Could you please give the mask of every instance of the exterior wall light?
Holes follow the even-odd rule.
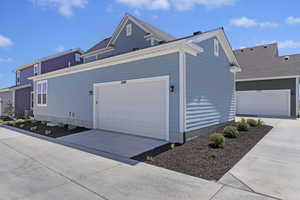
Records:
[[[172,85],[170,87],[170,92],[172,92],[173,93],[175,89],[175,87],[176,86]]]

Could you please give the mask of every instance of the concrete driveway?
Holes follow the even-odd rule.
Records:
[[[264,118],[265,122],[274,126],[274,129],[265,137],[238,163],[220,180],[220,183],[242,189],[262,194],[280,199],[295,200],[300,200],[300,139],[299,135],[300,131],[300,120],[284,119],[278,119]]]
[[[83,151],[27,135],[1,127],[0,128],[0,199],[11,200],[50,200],[54,199],[73,200],[80,200],[84,199],[93,200],[145,200],[200,200],[257,200],[271,200],[271,198],[264,196],[226,186],[221,184],[204,180],[168,170],[137,162],[126,158],[113,155],[103,152],[88,153]]]
[[[88,131],[82,132],[75,134],[58,138],[58,140],[68,143],[81,146],[87,148],[89,148],[108,153],[125,157],[130,158],[134,156],[150,150],[168,143],[168,142],[160,140],[149,138],[142,137],[120,133],[101,130],[90,130]]]

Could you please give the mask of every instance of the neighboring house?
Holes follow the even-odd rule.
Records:
[[[34,104],[34,114],[36,119],[70,124],[92,128],[107,130],[166,140],[172,142],[184,142],[186,137],[192,136],[195,130],[222,124],[234,120],[235,116],[235,72],[239,70],[238,64],[222,28],[204,33],[198,32],[185,38],[177,39],[129,15],[125,16],[111,38],[104,40],[89,50],[82,57],[86,63],[67,69],[63,69],[30,78],[34,83],[35,95],[38,99]]]
[[[14,112],[15,117],[22,117],[27,116],[32,114],[33,103],[35,100],[33,97],[32,81],[27,78],[50,72],[64,68],[68,68],[82,63],[81,55],[83,51],[79,49],[72,49],[67,51],[51,56],[44,58],[38,60],[22,66],[17,68],[15,71],[16,73],[16,86],[11,87],[4,90],[8,93],[10,98],[9,102],[11,102],[13,106]],[[5,94],[3,91],[2,94],[0,89],[0,97]]]
[[[243,115],[274,116],[291,117],[295,117],[298,115],[299,105],[298,107],[299,91],[300,61],[300,54],[296,55],[282,56],[278,56],[278,47],[276,43],[272,44],[269,44],[248,48],[241,49],[234,51],[238,61],[242,67],[242,72],[237,74],[237,81],[236,85],[237,93],[237,113]]]
[[[0,117],[3,116],[8,116],[9,114],[9,108],[13,107],[12,106],[12,92],[7,88],[5,89],[0,89]]]

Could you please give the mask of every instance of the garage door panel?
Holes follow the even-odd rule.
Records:
[[[106,84],[100,85],[97,89],[97,97],[98,103],[96,107],[97,111],[97,128],[101,129],[114,131],[162,139],[167,139],[168,125],[168,84],[169,84],[167,80],[154,80],[152,81],[145,81],[131,82],[129,81],[125,84],[118,83],[114,84]]]
[[[237,92],[237,114],[261,115],[280,116],[290,116],[290,90],[264,90],[260,91],[241,91]]]

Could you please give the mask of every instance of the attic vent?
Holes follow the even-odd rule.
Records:
[[[167,42],[165,41],[159,41],[159,44],[163,44]]]
[[[264,48],[267,48],[267,46],[264,46]]]
[[[198,35],[203,33],[200,31],[196,31],[198,32],[194,32],[193,35]]]
[[[286,61],[290,60],[289,59],[289,56],[285,56],[284,59]]]
[[[255,49],[252,48],[249,50],[253,51]]]
[[[244,52],[244,50],[241,50],[241,52]]]

